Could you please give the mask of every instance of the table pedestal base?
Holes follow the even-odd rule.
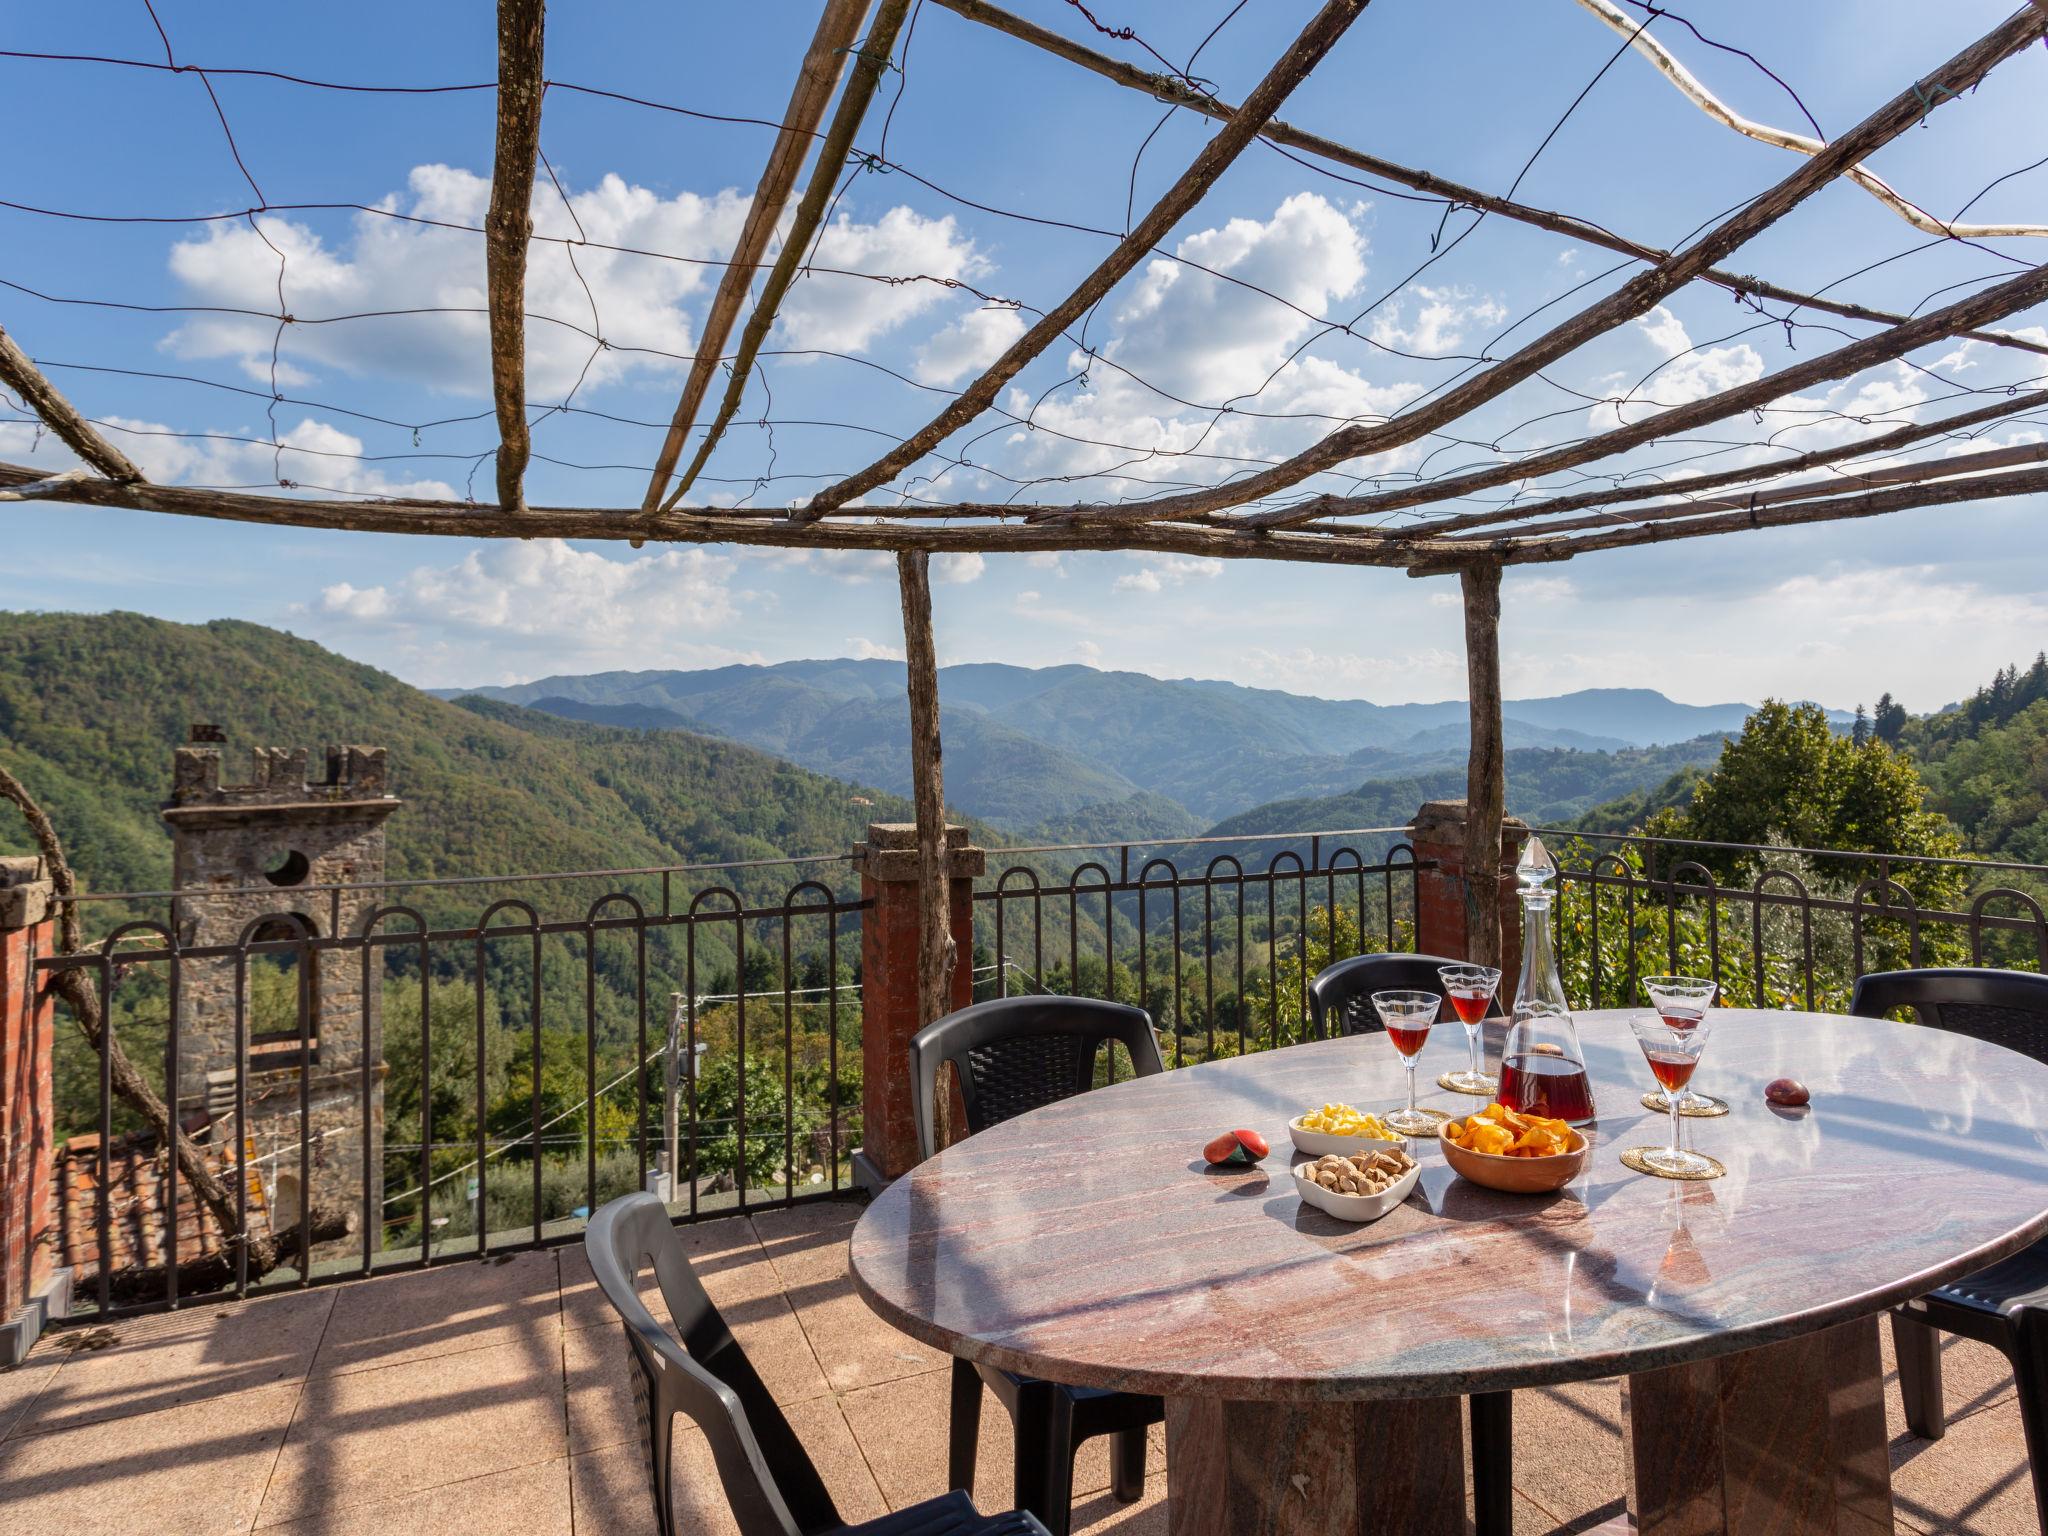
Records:
[[[1467,1530],[1465,1461],[1461,1401],[1457,1398],[1394,1402],[1264,1403],[1168,1398],[1166,1417],[1170,1536],[1369,1536],[1396,1531],[1402,1536],[1460,1536]]]
[[[1767,1533],[1771,1536],[1873,1536],[1894,1531],[1877,1319],[1869,1318],[1777,1344],[1627,1378],[1624,1397],[1630,1513],[1639,1536],[1706,1536],[1710,1533]]]

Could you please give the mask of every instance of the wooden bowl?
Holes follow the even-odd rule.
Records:
[[[1447,1162],[1459,1176],[1484,1187],[1509,1193],[1528,1194],[1553,1192],[1570,1182],[1583,1169],[1590,1144],[1582,1132],[1573,1129],[1567,1152],[1546,1157],[1534,1158],[1488,1154],[1466,1149],[1449,1140],[1440,1127],[1438,1144]]]

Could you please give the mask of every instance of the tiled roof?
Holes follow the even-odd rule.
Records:
[[[140,1132],[113,1138],[109,1145],[110,1233],[114,1272],[164,1266],[170,1255],[166,1206],[168,1157],[155,1134]],[[97,1135],[73,1136],[54,1158],[61,1264],[73,1267],[76,1281],[95,1277],[101,1259],[97,1210],[100,1139]],[[225,1232],[194,1195],[189,1179],[177,1180],[177,1256],[180,1266],[223,1251]],[[249,1219],[253,1235],[268,1231],[268,1214],[252,1144],[244,1142]],[[202,1148],[208,1164],[229,1188],[233,1187],[235,1159],[228,1148]]]

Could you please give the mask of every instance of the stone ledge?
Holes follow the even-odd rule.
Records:
[[[54,893],[52,882],[43,877],[43,865],[40,858],[33,856],[0,858],[0,929],[21,929],[40,923],[49,913]]]
[[[867,839],[852,846],[853,867],[862,875],[883,882],[906,882],[918,879],[919,867],[916,826],[908,823],[878,823],[869,825]],[[945,857],[948,875],[953,878],[974,878],[986,871],[986,851],[970,842],[968,828],[951,824],[946,827]]]

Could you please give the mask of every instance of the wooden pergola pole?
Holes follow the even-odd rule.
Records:
[[[1502,952],[1499,873],[1504,813],[1504,756],[1499,644],[1501,566],[1493,563],[1467,565],[1460,570],[1467,656],[1470,735],[1465,833],[1465,900],[1468,942],[1466,958],[1477,965],[1498,966]]]
[[[544,82],[544,8],[542,0],[500,0],[498,11],[499,57],[495,159],[486,229],[486,265],[493,395],[500,440],[496,469],[500,508],[510,511],[524,509],[523,476],[530,458],[530,433],[525,411],[524,316],[528,246],[532,232],[531,210]]]
[[[929,555],[923,551],[902,551],[897,560],[904,630],[920,893],[920,940],[918,952],[918,992],[920,1027],[946,1014],[957,953],[951,927],[949,871],[947,867],[945,815],[939,700],[929,576]],[[944,1145],[944,1105],[942,1101],[940,1145]]]
[[[77,455],[112,482],[137,485],[145,480],[141,470],[88,423],[7,333],[0,326],[0,383],[10,388]]]

